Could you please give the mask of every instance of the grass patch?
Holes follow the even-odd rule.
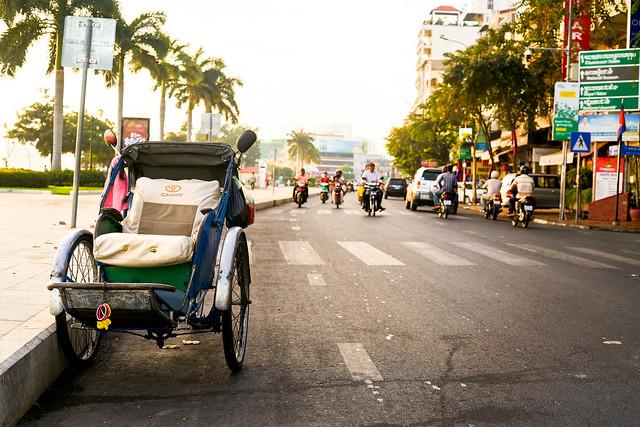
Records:
[[[19,187],[0,187],[0,188],[4,189],[17,190],[42,191],[51,191],[52,194],[59,195],[70,195],[73,187],[71,186],[50,186],[46,187],[39,188]],[[102,191],[104,187],[84,187],[80,186],[80,191]]]

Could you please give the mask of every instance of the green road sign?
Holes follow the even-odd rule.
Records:
[[[637,95],[636,97],[628,97],[624,98],[618,97],[580,99],[579,106],[580,111],[617,111],[621,110],[624,101],[624,106],[625,110],[638,110],[639,103]]]
[[[554,99],[553,140],[558,141],[570,139],[571,132],[578,131],[579,90],[579,84],[574,82],[558,82],[555,84]]]
[[[637,81],[632,82],[612,83],[581,83],[580,88],[580,99],[591,98],[616,97],[624,97],[639,96],[639,85]]]
[[[460,159],[471,159],[471,147],[467,145],[464,145],[460,147],[459,156]]]
[[[640,53],[638,49],[622,49],[620,50],[585,51],[579,52],[579,63],[580,69],[592,67],[604,67],[630,65],[640,65]]]

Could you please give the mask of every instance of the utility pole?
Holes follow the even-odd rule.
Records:
[[[563,144],[563,154],[561,176],[561,187],[559,220],[565,220],[566,190],[567,157],[569,141],[564,139]],[[566,70],[565,81],[569,82],[570,78],[571,52],[571,38],[572,16],[572,0],[569,0],[568,21],[568,26],[566,29],[567,36],[566,61]]]
[[[274,201],[275,199],[275,193],[276,169],[277,147],[275,143],[274,144],[274,155],[273,159],[272,178],[272,193],[274,197]]]

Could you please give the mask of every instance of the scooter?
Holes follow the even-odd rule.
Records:
[[[534,208],[535,202],[532,196],[523,196],[525,197],[516,198],[514,212],[512,216],[512,226],[515,227],[520,224],[522,228],[527,228],[529,224],[533,217],[534,212]]]
[[[296,186],[294,200],[294,201],[298,206],[298,208],[302,208],[301,207],[306,201],[304,195],[306,187],[306,183],[302,181],[301,181],[296,184]]]
[[[323,204],[328,200],[329,196],[328,197],[329,189],[329,184],[327,183],[321,183],[320,188],[321,188],[320,193],[320,198]]]
[[[450,192],[443,192],[440,196],[440,206],[438,212],[438,216],[442,218],[447,219],[449,215],[452,211],[454,207],[453,204],[453,198]]]
[[[486,208],[484,214],[484,219],[489,219],[496,220],[498,215],[502,210],[502,199],[500,194],[496,194],[491,197],[487,203]]]
[[[332,193],[333,197],[333,202],[336,206],[336,209],[339,209],[341,204],[343,203],[343,187],[341,183],[337,181],[334,185]]]
[[[364,192],[362,200],[362,207],[368,214],[368,216],[376,216],[376,201],[378,193],[382,190],[380,190],[377,184],[372,184],[364,183]]]

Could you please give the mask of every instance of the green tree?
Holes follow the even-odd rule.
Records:
[[[187,140],[192,141],[192,121],[193,111],[207,96],[203,70],[207,68],[211,63],[212,59],[204,56],[204,52],[201,47],[193,56],[186,52],[182,52],[178,55],[179,61],[179,79],[173,83],[169,96],[176,96],[178,109],[185,105],[187,108],[187,113],[186,130]]]
[[[53,149],[52,137],[53,131],[53,120],[54,102],[48,95],[43,102],[36,102],[22,110],[14,126],[7,133],[7,137],[18,141],[24,144],[33,144],[42,156],[48,157],[52,155]],[[85,115],[83,131],[82,163],[84,168],[91,167],[108,165],[114,154],[111,148],[102,142],[102,136],[105,130],[113,127],[112,123],[99,116]],[[61,148],[61,153],[74,153],[78,114],[76,111],[64,115],[64,127],[63,144]]]
[[[239,109],[235,99],[235,86],[242,87],[242,81],[236,78],[227,76],[224,72],[226,66],[223,60],[219,58],[212,58],[210,65],[203,72],[203,83],[205,87],[205,94],[203,98],[205,105],[205,112],[212,113],[214,109],[218,112],[228,121],[234,124],[238,122]]]
[[[318,162],[320,159],[320,153],[313,143],[313,137],[308,133],[303,130],[291,131],[288,135],[287,143],[288,155],[290,159],[295,158],[297,170],[301,169],[304,162]]]
[[[10,76],[14,76],[16,71],[24,65],[27,53],[32,44],[43,36],[47,38],[49,49],[49,59],[47,73],[55,72],[55,97],[53,127],[51,136],[53,141],[53,153],[51,161],[52,170],[60,170],[63,139],[63,121],[64,69],[61,64],[62,41],[65,17],[69,15],[90,16],[114,16],[117,11],[117,2],[109,0],[0,0],[0,18],[7,26],[6,31],[0,35],[0,73]]]
[[[246,130],[250,129],[257,133],[257,129],[244,126],[231,126],[227,124],[222,126],[221,133],[221,142],[225,143],[233,147],[237,150],[236,142],[239,136]],[[260,141],[256,141],[250,149],[245,153],[244,153],[242,162],[244,166],[256,166],[261,155]]]
[[[142,13],[128,24],[120,14],[117,15],[116,38],[116,52],[114,60],[115,71],[106,73],[106,80],[109,87],[117,83],[118,91],[117,133],[119,143],[122,144],[122,120],[123,114],[125,65],[129,59],[131,72],[136,72],[147,65],[151,66],[148,59],[153,56],[153,52],[157,52],[159,57],[165,55],[169,52],[169,40],[160,31],[161,26],[166,22],[166,15],[162,12]]]

